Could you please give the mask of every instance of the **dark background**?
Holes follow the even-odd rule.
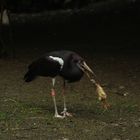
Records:
[[[137,0],[123,0],[125,1],[117,0],[82,0],[84,1],[76,0],[39,0],[12,0],[14,1],[7,0],[6,6],[10,13],[10,30],[14,46],[23,46],[21,44],[28,44],[24,46],[31,47],[46,47],[50,46],[51,50],[56,49],[70,49],[73,45],[74,50],[81,49],[81,51],[85,49],[91,51],[91,50],[96,51],[96,50],[103,51],[110,51],[114,50],[121,51],[138,52],[140,47],[139,39],[140,23],[140,2]],[[4,41],[11,45],[7,40],[7,35],[4,35],[2,37]],[[5,34],[5,30],[1,32]]]

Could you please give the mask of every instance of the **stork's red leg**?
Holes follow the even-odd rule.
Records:
[[[59,115],[58,112],[56,101],[55,96],[56,95],[54,87],[55,83],[55,79],[52,79],[53,89],[52,87],[51,94],[54,104],[55,113],[54,117],[59,118],[64,118],[64,116]]]

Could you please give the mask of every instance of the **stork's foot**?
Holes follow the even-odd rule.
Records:
[[[64,116],[57,114],[55,114],[54,117],[56,118],[60,118],[61,119],[66,118]]]
[[[68,117],[66,116],[71,117],[72,117],[74,116],[70,113],[66,111],[64,111],[60,113],[63,114],[63,117]]]

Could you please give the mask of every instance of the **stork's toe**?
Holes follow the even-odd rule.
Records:
[[[58,114],[55,114],[54,117],[57,118],[61,118],[62,119],[66,117]]]
[[[69,116],[67,117],[72,117],[74,116],[70,113],[66,111],[64,111],[60,113],[63,114],[64,117]]]

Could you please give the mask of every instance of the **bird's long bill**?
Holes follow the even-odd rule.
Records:
[[[82,63],[82,68],[87,71],[94,75],[94,73],[91,68],[87,65],[85,61]]]

